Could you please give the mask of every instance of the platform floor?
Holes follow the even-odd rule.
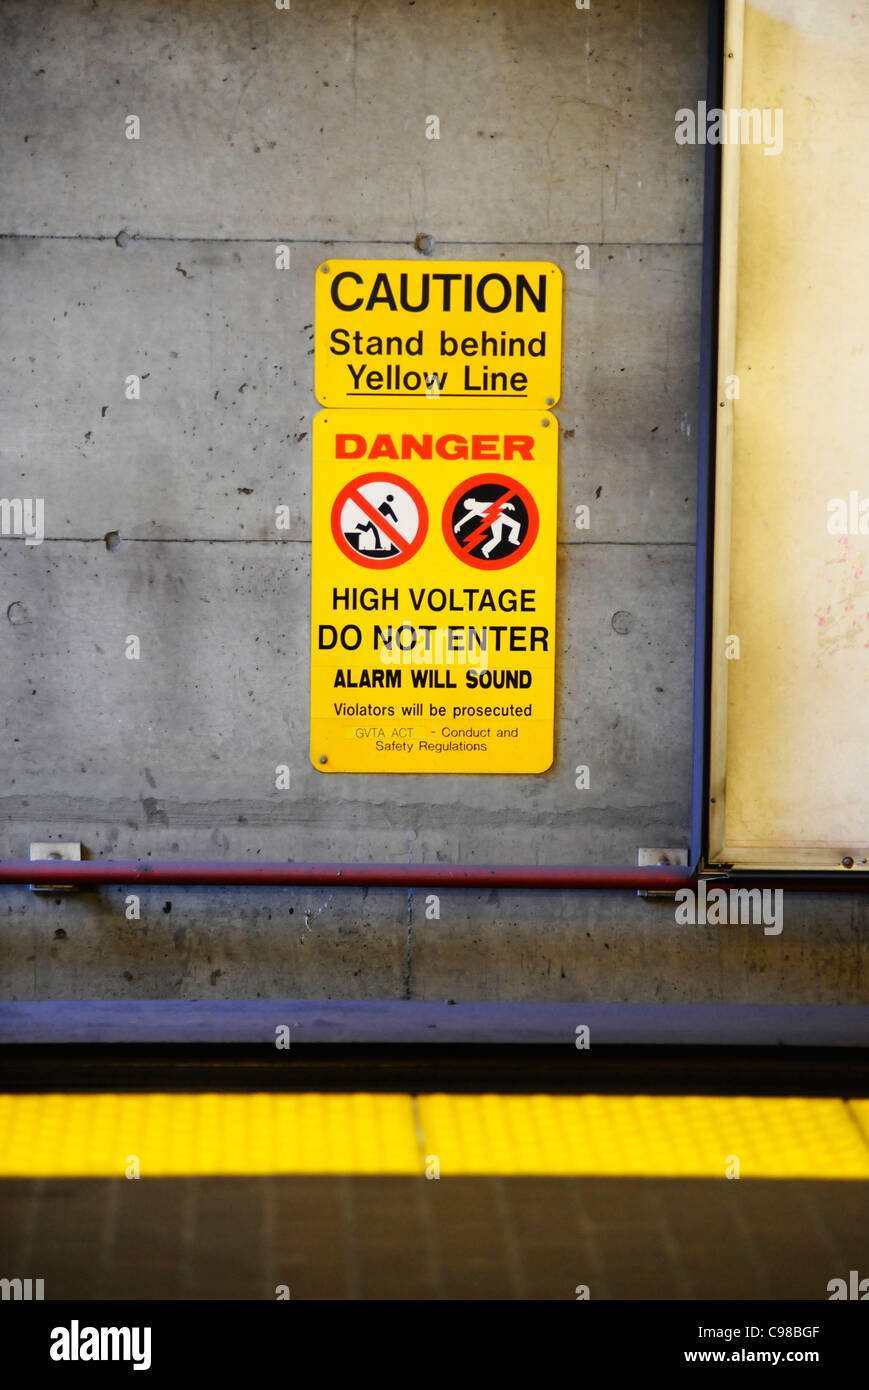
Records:
[[[295,1177],[108,1179],[8,1179],[0,1183],[0,1266],[6,1276],[42,1277],[47,1299],[273,1299],[282,1284],[293,1299],[576,1299],[576,1286],[587,1285],[591,1299],[828,1299],[828,1281],[865,1268],[869,1219],[869,1184],[851,1181],[501,1178]]]

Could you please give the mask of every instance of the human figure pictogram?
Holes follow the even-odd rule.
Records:
[[[499,504],[497,514],[489,524],[490,539],[479,553],[486,558],[499,545],[506,529],[508,533],[506,540],[514,546],[520,545],[522,528],[519,519],[505,515],[507,511],[515,511],[515,507],[510,501]],[[456,535],[469,520],[475,519],[480,521],[484,519],[492,504],[470,496],[463,499],[464,515],[453,528]]]
[[[360,533],[359,544],[360,551],[384,550],[389,549],[390,553],[394,552],[395,546],[391,544],[387,547],[379,530],[371,520],[356,523],[355,530]],[[390,504],[394,499],[394,494],[389,493],[376,509],[380,514],[397,525],[398,517]]]

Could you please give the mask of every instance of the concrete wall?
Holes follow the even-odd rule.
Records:
[[[5,774],[0,792],[0,854],[21,858],[32,839],[80,839],[93,857],[636,863],[637,847],[688,844],[693,543],[703,150],[674,143],[674,111],[704,95],[706,6],[699,0],[597,2],[584,12],[565,0],[294,0],[287,12],[264,0],[60,0],[50,5],[8,0],[1,11],[5,189],[0,244],[6,386],[0,495],[45,497],[47,540],[39,547],[8,538],[0,547],[0,699]],[[554,259],[566,273],[559,567],[559,664],[555,766],[541,778],[321,777],[308,763],[308,603],[314,267],[336,247],[343,256],[414,258],[417,233],[436,237],[435,259]],[[425,892],[144,891],[140,921],[127,921],[119,889],[46,899],[7,889],[0,898],[5,998],[237,996],[860,1002],[868,916],[853,900],[792,899],[784,935],[766,938],[759,927],[678,928],[670,905],[623,896],[443,893],[439,921],[425,918]],[[275,270],[275,244],[292,246],[291,270]],[[291,531],[274,530],[275,505],[291,506]],[[591,531],[573,527],[577,504],[592,505]],[[291,765],[291,790],[275,791],[276,764]],[[124,399],[129,373],[142,376],[141,400]],[[126,635],[141,637],[141,660],[124,659]],[[576,791],[575,767],[590,766],[591,789]],[[128,114],[141,118],[141,139],[124,139]],[[427,115],[440,116],[441,140],[425,139]],[[577,245],[590,246],[591,269],[575,268]]]

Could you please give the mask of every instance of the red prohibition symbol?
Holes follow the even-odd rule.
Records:
[[[529,490],[514,478],[487,472],[466,480],[453,490],[445,504],[442,521],[444,537],[450,550],[469,566],[485,570],[503,569],[526,557],[538,534],[539,516],[536,504]]]
[[[341,489],[332,507],[331,526],[334,539],[342,553],[359,565],[376,569],[388,569],[404,563],[417,553],[424,541],[428,527],[428,512],[422,495],[414,485],[400,476],[384,472],[374,472],[356,477]]]

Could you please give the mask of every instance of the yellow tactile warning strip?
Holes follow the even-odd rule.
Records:
[[[830,1099],[676,1096],[619,1096],[331,1094],[70,1094],[0,1095],[0,1177],[139,1177],[303,1174],[577,1176],[869,1179],[869,1102]]]
[[[0,1096],[0,1176],[132,1176],[310,1174],[415,1174],[421,1170],[411,1102],[406,1095],[372,1094],[56,1094]]]
[[[535,1174],[678,1177],[836,1178],[869,1179],[869,1141],[858,1129],[845,1101],[834,1099],[674,1096],[584,1096],[580,1097],[431,1095],[419,1098],[421,1124],[429,1152],[439,1156],[441,1173],[531,1176]]]

